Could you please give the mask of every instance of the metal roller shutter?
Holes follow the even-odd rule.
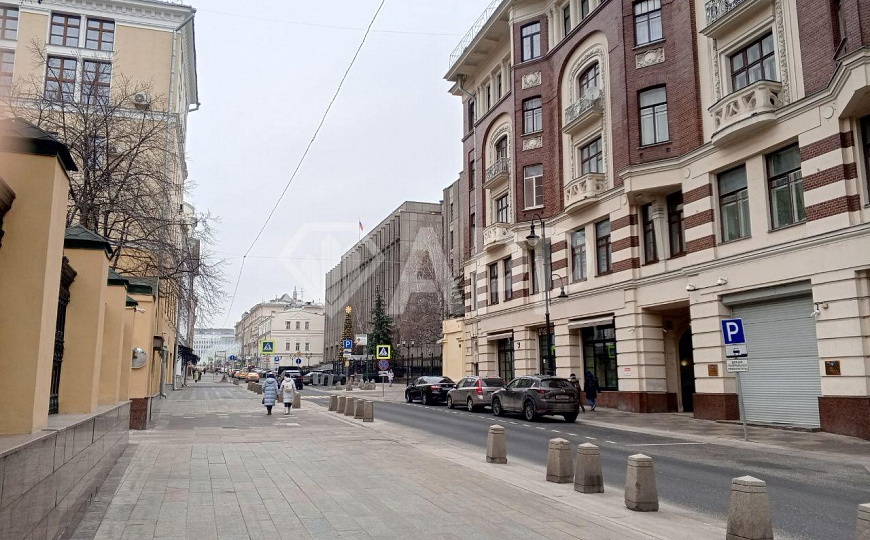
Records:
[[[813,305],[812,296],[799,296],[782,299],[770,300],[759,303],[733,306],[733,316],[743,319],[748,348],[749,372],[741,374],[744,405],[747,421],[754,422],[815,427],[820,426],[818,398],[821,394],[821,382],[815,326],[815,319],[812,315]]]

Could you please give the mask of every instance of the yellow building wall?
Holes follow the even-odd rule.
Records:
[[[106,294],[107,300],[105,307],[105,312],[99,398],[99,405],[110,405],[116,403],[119,399],[122,358],[122,346],[124,338],[124,322],[126,294],[126,287],[117,285],[109,286]]]
[[[155,315],[154,311],[155,307],[154,298],[149,295],[131,295],[138,303],[138,309],[145,313],[135,312],[133,319],[133,326],[131,348],[141,348],[148,353],[148,361],[144,367],[136,369],[131,369],[129,375],[128,398],[143,398],[151,395],[149,389],[151,373],[155,355],[152,349],[154,335]]]
[[[154,99],[168,102],[169,96],[169,87],[172,50],[172,35],[171,31],[165,31],[135,27],[122,24],[118,24],[116,28],[115,41],[115,59],[113,65],[113,79],[118,75],[126,76],[135,84],[140,82],[153,84]]]
[[[119,381],[119,401],[125,401],[129,399],[130,393],[130,379],[132,368],[133,335],[134,331],[136,311],[132,308],[125,308],[123,316],[123,338],[121,352],[121,365]]]
[[[67,198],[69,182],[65,172],[55,157],[0,152],[0,175],[17,196],[4,220],[4,236],[0,256],[0,310],[0,367],[4,373],[15,373],[0,378],[0,434],[28,433],[42,429],[47,425],[48,406],[64,236]]]
[[[442,322],[443,331],[442,352],[442,374],[456,381],[463,377],[465,374],[464,354],[462,349],[461,342],[464,326],[462,319],[449,319]]]
[[[21,90],[26,94],[35,89],[30,86],[36,83],[37,89],[43,84],[46,67],[44,63],[37,62],[39,57],[30,49],[35,48],[44,49],[47,36],[49,19],[47,15],[27,12],[19,12],[19,21],[17,45],[15,55],[15,63],[13,75],[13,85]]]

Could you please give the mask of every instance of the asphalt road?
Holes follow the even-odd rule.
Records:
[[[601,447],[603,475],[608,489],[623,490],[628,455],[643,453],[654,458],[660,500],[688,508],[726,520],[731,479],[749,474],[766,481],[771,501],[774,527],[777,535],[810,540],[854,539],[857,505],[870,501],[870,471],[858,465],[842,464],[832,460],[784,456],[768,451],[757,451],[598,427],[583,424],[583,414],[575,424],[567,424],[559,417],[528,423],[519,416],[494,417],[489,411],[472,413],[462,410],[448,410],[445,405],[432,406],[378,401],[375,418],[430,432],[434,436],[479,447],[484,456],[488,426],[496,422],[502,422],[507,431],[508,460],[514,457],[545,465],[548,440],[555,437],[565,438],[575,443],[590,442]],[[329,394],[306,387],[305,395]],[[310,400],[325,405],[327,400]]]

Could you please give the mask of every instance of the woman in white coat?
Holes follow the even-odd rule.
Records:
[[[282,397],[285,408],[285,415],[289,415],[291,406],[296,392],[296,385],[294,380],[289,373],[286,373],[279,389],[282,393]]]

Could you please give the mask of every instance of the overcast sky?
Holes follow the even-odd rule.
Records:
[[[358,239],[358,218],[369,231],[405,200],[440,201],[443,188],[453,182],[462,168],[460,100],[448,93],[450,85],[443,79],[451,52],[491,0],[388,0],[318,138],[270,224],[248,258],[227,327],[239,319],[242,312],[258,302],[300,287],[308,300],[324,300],[324,275]],[[188,146],[190,178],[195,184],[190,199],[200,212],[209,211],[218,217],[216,252],[227,260],[228,296],[232,291],[242,258],[297,164],[380,0],[252,0],[242,3],[226,0],[195,1],[198,72],[201,109],[191,115]],[[208,325],[223,327],[227,305]]]

